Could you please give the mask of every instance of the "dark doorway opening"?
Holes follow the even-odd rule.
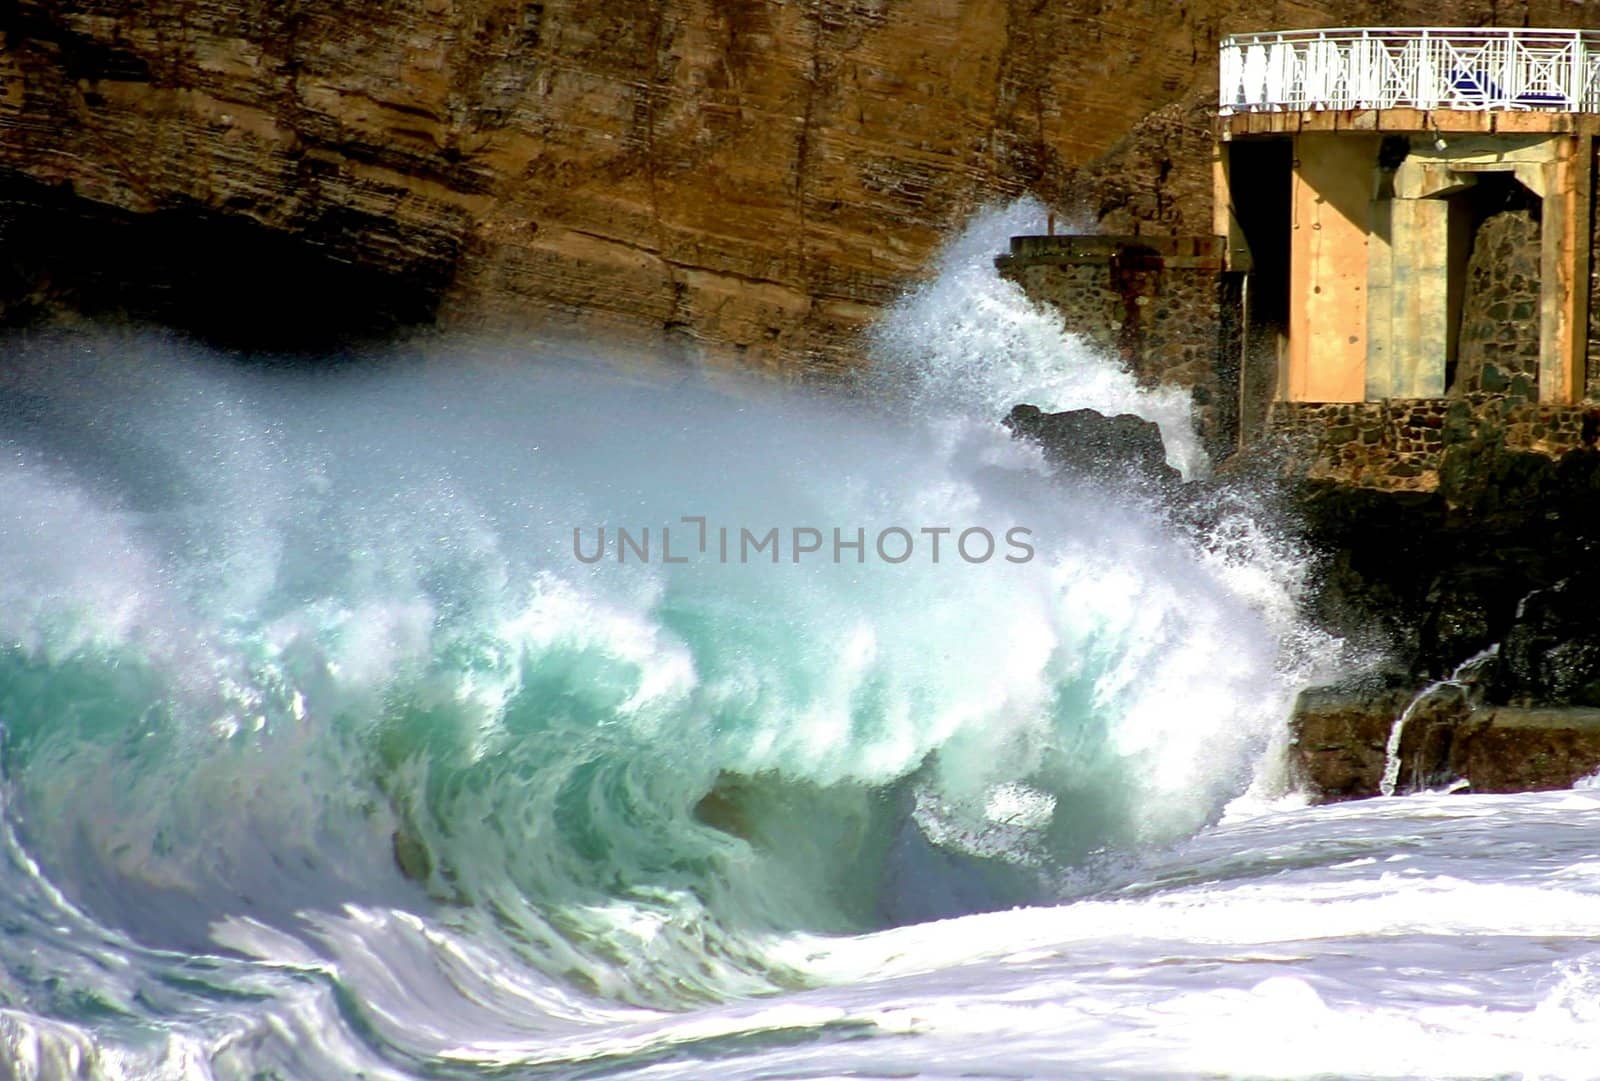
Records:
[[[1235,140],[1228,144],[1230,205],[1248,250],[1249,269],[1242,284],[1245,315],[1241,346],[1240,399],[1239,422],[1242,436],[1247,439],[1264,430],[1270,405],[1278,393],[1280,360],[1288,340],[1293,148],[1288,138]]]

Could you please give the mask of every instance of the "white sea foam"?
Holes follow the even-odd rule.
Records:
[[[1297,821],[1264,814],[1171,854],[1161,885],[1123,896],[1145,860],[1214,821],[1255,776],[1315,645],[1294,615],[1304,561],[1240,499],[1205,537],[1106,484],[1058,487],[998,422],[1014,403],[1138,413],[1160,423],[1171,461],[1190,476],[1206,471],[1183,394],[1139,387],[1119,362],[1092,354],[987,265],[1034,207],[985,215],[950,249],[934,281],[896,306],[875,341],[889,409],[758,389],[618,379],[577,359],[463,345],[315,374],[253,369],[159,337],[32,344],[7,370],[49,414],[0,433],[0,533],[19,542],[0,596],[28,602],[0,614],[0,674],[12,814],[37,874],[0,875],[0,894],[27,926],[0,960],[18,981],[0,1000],[39,1020],[13,1042],[41,1039],[108,1078],[159,1072],[163,1056],[226,1076],[386,1076],[461,1066],[572,1066],[683,1076],[842,1072],[915,1072],[935,1062],[1057,1076],[1077,1040],[1111,1051],[1162,1030],[1160,1015],[1120,1028],[1095,1001],[1121,1002],[1095,971],[1127,970],[1175,1004],[1206,987],[1168,959],[1195,950],[1207,972],[1325,912],[1335,941],[1413,920],[1466,926],[1472,901],[1519,906],[1533,927],[1589,926],[1537,887],[1471,896],[1450,874],[1313,882],[1288,893],[1248,853]],[[670,563],[577,560],[573,529],[674,527],[687,515],[738,528],[1029,527],[1032,561]],[[1205,878],[1208,861],[1240,864],[1233,886]],[[1205,1057],[1175,1037],[1162,1067]],[[1064,907],[1052,904],[1087,881],[1103,893]],[[149,1027],[171,1035],[172,1048],[150,1049]],[[96,1020],[99,998],[123,1021]]]

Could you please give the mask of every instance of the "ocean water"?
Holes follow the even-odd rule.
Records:
[[[1313,563],[1243,493],[1219,490],[1206,514],[1175,519],[1149,494],[1118,482],[1061,484],[997,423],[1014,403],[1138,412],[1160,424],[1172,463],[1190,477],[1208,471],[1180,394],[1142,389],[995,277],[987,261],[1040,210],[1026,203],[982,215],[873,334],[873,372],[848,393],[782,388],[649,360],[623,368],[568,351],[462,342],[294,365],[220,355],[156,334],[64,334],[8,342],[0,383],[0,1073],[17,1078],[1582,1077],[1600,1075],[1600,865],[1588,849],[1600,806],[1595,789],[1524,797],[1421,796],[1306,809],[1280,776],[1284,719],[1296,689],[1358,660],[1295,618]]]

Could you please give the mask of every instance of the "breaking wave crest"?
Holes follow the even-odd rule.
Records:
[[[0,717],[9,827],[14,833],[5,891],[59,949],[39,986],[79,988],[88,999],[5,992],[39,1048],[78,1046],[49,1025],[128,1028],[115,1054],[271,1061],[295,1075],[339,1074],[296,1058],[293,1041],[267,1037],[243,1007],[204,1015],[218,986],[258,997],[291,996],[277,1024],[338,1031],[349,1044],[328,1059],[373,1069],[371,1045],[411,1046],[421,1058],[458,1043],[460,1033],[564,1028],[804,983],[813,977],[773,942],[798,932],[844,934],[1058,898],[1073,870],[1110,852],[1181,838],[1210,820],[1247,784],[1285,709],[1298,562],[1248,529],[1248,515],[1200,540],[1112,485],[1062,486],[996,422],[1016,401],[1137,412],[1158,420],[1171,455],[1190,474],[1205,470],[1185,413],[1172,393],[1141,390],[978,267],[1018,211],[983,220],[951,251],[940,277],[893,312],[874,347],[895,391],[873,404],[744,385],[710,386],[677,370],[623,374],[572,357],[463,345],[314,368],[249,365],[155,336],[44,339],[21,345],[0,371]],[[777,559],[724,557],[698,531],[778,531]],[[968,560],[956,537],[1024,530],[1032,558]],[[143,953],[111,992],[80,966],[82,952]],[[60,910],[93,926],[96,945],[74,952],[49,928]],[[199,1035],[149,1048],[147,1011]],[[896,529],[913,544],[905,561],[886,559],[873,543]],[[649,558],[616,545],[618,530],[655,537]],[[603,558],[587,562],[573,548],[610,532]],[[797,551],[797,529],[825,538],[815,553]],[[173,956],[215,956],[203,976]]]

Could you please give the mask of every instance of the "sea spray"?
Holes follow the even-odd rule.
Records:
[[[998,420],[1016,400],[1156,416],[1184,470],[1204,471],[1179,396],[1140,389],[1120,366],[1082,349],[1015,292],[980,303],[965,354],[926,326],[927,376],[873,401],[615,372],[571,356],[468,344],[311,367],[256,366],[152,335],[44,338],[17,347],[1,378],[0,528],[10,543],[0,664],[8,817],[43,878],[111,940],[157,951],[144,982],[167,980],[170,957],[225,951],[270,962],[264,1000],[287,1003],[257,1035],[230,1037],[235,1059],[304,1077],[370,1067],[370,1045],[419,1069],[473,1033],[570,1033],[820,979],[776,944],[1050,900],[1061,870],[1108,852],[1168,843],[1206,824],[1242,789],[1287,708],[1297,560],[1237,508],[1201,537],[1109,484],[1058,485]],[[1026,528],[1036,553],[1028,561],[583,561],[572,553],[573,531],[674,526],[687,517],[759,530]],[[913,294],[888,317],[883,370],[913,371],[887,341],[914,342],[923,301]],[[14,1001],[29,1017],[92,1025],[73,1005],[31,993]],[[943,268],[946,309],[981,275],[960,259]],[[329,1051],[321,1065],[296,1057],[273,1024]],[[998,364],[982,344],[1009,322],[1026,324]],[[985,221],[961,243],[995,248],[1009,224]],[[224,965],[221,987],[253,980]]]
[[[208,815],[213,785],[248,785],[272,811],[275,769],[330,771],[295,786],[321,800],[382,798],[404,835],[459,850],[462,830],[474,834],[530,893],[633,874],[655,882],[660,863],[703,864],[715,891],[721,842],[684,816],[724,774],[867,793],[917,776],[960,805],[986,806],[993,786],[1021,782],[1095,793],[1056,828],[1060,856],[1198,824],[1238,775],[1226,762],[1261,729],[1231,719],[1275,663],[1273,633],[1154,518],[1089,489],[1061,494],[1037,473],[1030,451],[997,429],[978,463],[963,462],[911,423],[822,404],[614,382],[547,366],[518,370],[465,354],[328,378],[270,376],[141,341],[142,382],[164,367],[180,394],[95,397],[126,343],[33,358],[29,379],[62,410],[66,385],[119,446],[114,461],[77,461],[61,487],[78,499],[120,481],[134,565],[157,569],[126,580],[95,633],[118,667],[144,670],[139,727],[71,742],[67,725],[29,716],[12,723],[20,756],[126,772],[129,805],[91,822],[61,805],[36,829],[86,831],[122,857],[128,897],[163,864],[183,883],[188,845],[164,856],[142,838],[190,833],[172,814]],[[584,564],[565,549],[575,523],[672,522],[687,513],[750,524],[974,524],[999,537],[1026,522],[1040,549],[1031,563],[916,562],[899,568],[811,562]],[[902,882],[858,881],[831,890],[862,897],[845,922],[892,918]],[[320,851],[326,816],[297,805],[270,832]],[[185,446],[244,445],[252,468],[237,472],[230,457],[185,458]],[[165,806],[143,787],[179,781],[200,799]],[[127,758],[133,736],[181,760]],[[352,755],[378,792],[348,791]],[[916,865],[910,834],[878,839]],[[148,623],[128,613],[161,613],[162,630],[147,642]],[[52,798],[30,787],[24,766],[21,787],[36,807]],[[431,871],[469,877],[443,855]],[[368,822],[346,842],[371,850]],[[1071,825],[1105,815],[1104,834]],[[815,908],[787,919],[833,921]]]
[[[986,426],[1021,402],[1048,411],[1087,408],[1109,415],[1131,412],[1158,424],[1170,464],[1188,480],[1206,473],[1211,467],[1194,429],[1192,399],[1187,391],[1171,386],[1143,387],[1121,363],[1104,356],[1079,337],[1064,332],[1060,315],[1032,301],[1018,284],[998,276],[993,263],[1012,235],[1044,232],[1047,210],[1037,200],[1027,197],[980,214],[941,250],[931,281],[905,294],[874,327],[870,341],[873,362],[868,379],[901,407],[941,421],[952,436],[974,420]]]
[[[1474,682],[1485,666],[1498,657],[1500,646],[1495,643],[1462,661],[1447,678],[1430,683],[1417,692],[1394,721],[1386,741],[1384,767],[1379,786],[1380,794],[1388,798],[1396,795],[1402,763],[1401,752],[1405,729],[1418,710],[1446,690],[1461,692]]]

